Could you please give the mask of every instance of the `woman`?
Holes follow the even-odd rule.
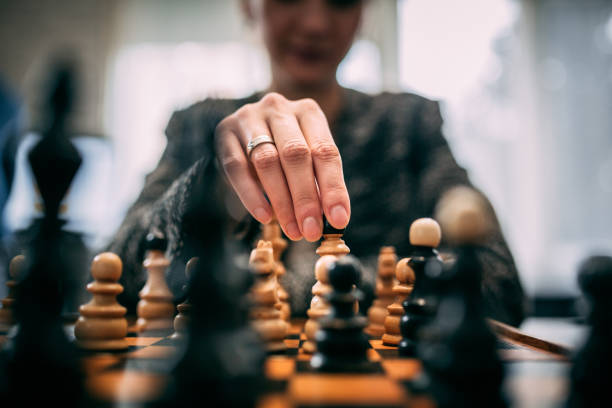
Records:
[[[457,185],[470,185],[466,172],[457,165],[441,132],[442,121],[437,103],[413,94],[385,94],[370,96],[341,87],[336,80],[337,68],[351,46],[361,21],[365,1],[355,0],[245,0],[242,4],[247,18],[260,27],[270,57],[272,80],[267,91],[239,100],[206,100],[174,114],[167,128],[168,145],[157,168],[148,176],[144,190],[128,214],[110,249],[119,254],[125,263],[124,283],[126,291],[122,301],[129,306],[135,305],[137,291],[145,281],[139,264],[143,254],[143,238],[151,228],[161,229],[169,239],[171,256],[178,271],[169,273],[172,288],[181,288],[183,257],[179,222],[195,171],[193,166],[200,158],[214,156],[224,170],[228,182],[244,207],[256,221],[267,223],[276,215],[284,232],[292,241],[286,259],[290,273],[285,277],[292,296],[292,311],[304,313],[313,279],[314,249],[322,231],[322,213],[336,228],[344,228],[352,220],[344,238],[354,254],[372,266],[380,245],[395,245],[400,256],[408,253],[407,231],[413,219],[432,215],[435,205],[446,190]],[[489,315],[514,325],[523,318],[523,293],[511,255],[498,227],[488,241],[489,249],[482,257],[487,267],[483,285]],[[365,288],[373,286],[374,274],[371,268],[364,276]],[[215,149],[205,147],[213,137]]]

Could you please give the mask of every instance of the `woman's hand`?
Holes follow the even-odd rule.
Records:
[[[322,212],[335,228],[344,228],[350,219],[350,202],[344,179],[341,160],[338,149],[332,137],[325,115],[313,99],[290,101],[278,93],[269,93],[256,103],[245,105],[219,123],[216,130],[216,147],[219,160],[230,183],[245,207],[255,219],[262,223],[268,223],[275,214],[286,235],[294,241],[303,237],[310,241],[318,240],[322,233]],[[247,154],[247,143],[262,135],[269,135],[275,142],[258,144]]]

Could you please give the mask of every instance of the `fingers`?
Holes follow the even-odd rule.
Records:
[[[257,103],[245,105],[222,121],[217,128],[217,134],[222,136],[220,159],[227,177],[248,211],[262,223],[268,222],[272,214],[272,209],[285,233],[290,239],[297,240],[303,236],[310,241],[318,240],[322,233],[322,212],[335,228],[344,228],[350,219],[350,203],[344,180],[340,155],[334,142],[324,114],[315,102],[307,99],[291,102],[278,94],[270,93]],[[246,146],[253,139],[262,135],[270,135],[275,143],[262,143],[253,148],[249,158],[245,152]]]
[[[344,179],[340,154],[331,134],[327,121],[324,114],[315,101],[307,99],[294,102],[296,115],[305,138],[309,146],[315,174],[320,193],[323,210],[329,222],[336,228],[344,228],[348,224],[350,216],[350,202]]]
[[[220,140],[218,149],[219,161],[227,178],[243,204],[252,216],[260,222],[265,224],[271,221],[273,212],[260,187],[258,181],[252,173],[240,142],[235,134],[229,130],[218,136]]]
[[[287,182],[291,196],[294,212],[302,234],[308,241],[315,241],[320,238],[322,231],[321,207],[309,148],[295,115],[287,101],[269,95],[261,101],[266,109],[267,123],[273,135],[280,160]]]
[[[295,217],[291,196],[276,147],[272,144],[266,143],[254,147],[249,159],[266,194],[273,208],[279,223],[287,236],[293,240],[301,239],[302,234]],[[241,140],[241,145],[245,146],[249,140],[263,134],[270,134],[271,132],[262,115],[252,111],[250,107],[237,111],[236,131]]]

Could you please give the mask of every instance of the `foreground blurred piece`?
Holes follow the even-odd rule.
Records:
[[[574,364],[571,374],[571,386],[568,407],[574,408],[591,407],[606,405],[610,400],[610,390],[612,386],[612,377],[609,372],[612,362],[612,299],[610,295],[612,291],[612,258],[607,256],[593,256],[585,261],[580,267],[578,279],[580,287],[590,304],[591,309],[588,319],[592,327],[591,332],[586,342],[573,359]]]
[[[26,266],[19,280],[14,310],[18,326],[15,336],[8,341],[0,358],[0,397],[2,401],[28,406],[43,397],[47,405],[68,407],[80,405],[83,397],[83,378],[77,358],[76,350],[65,334],[61,314],[65,299],[70,298],[75,264],[74,259],[68,259],[69,255],[74,253],[74,248],[68,248],[69,242],[74,242],[74,234],[69,241],[62,229],[66,222],[58,217],[62,201],[81,163],[81,157],[66,136],[65,126],[68,114],[72,107],[74,72],[72,66],[61,64],[56,69],[48,101],[49,107],[48,128],[40,141],[29,154],[29,160],[44,206],[44,216],[34,221],[30,233],[33,238],[26,256]]]
[[[249,324],[247,294],[252,283],[252,278],[248,270],[237,266],[233,261],[235,250],[227,237],[227,215],[220,205],[223,201],[223,189],[218,183],[218,174],[213,160],[203,160],[197,168],[201,177],[194,192],[184,219],[186,247],[191,248],[198,259],[190,277],[187,294],[191,305],[185,342],[175,342],[182,350],[182,354],[171,369],[169,383],[163,396],[153,406],[176,407],[215,406],[238,407],[254,406],[261,389],[263,378],[264,349],[257,334]]]
[[[473,189],[461,188],[450,194],[439,205],[437,217],[448,241],[455,245],[457,258],[455,264],[444,268],[440,262],[428,263],[425,267],[426,275],[437,276],[441,291],[435,320],[422,330],[418,351],[424,367],[424,376],[422,380],[440,408],[484,406],[491,407],[505,407],[506,401],[502,394],[503,368],[497,349],[497,340],[484,318],[481,288],[482,266],[477,257],[477,251],[484,242],[492,222],[487,216],[485,201]]]

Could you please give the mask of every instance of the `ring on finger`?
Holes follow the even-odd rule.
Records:
[[[268,143],[275,144],[274,141],[271,136],[270,136],[266,134],[263,134],[253,138],[248,142],[247,147],[247,154],[250,158],[251,153],[258,145]]]

